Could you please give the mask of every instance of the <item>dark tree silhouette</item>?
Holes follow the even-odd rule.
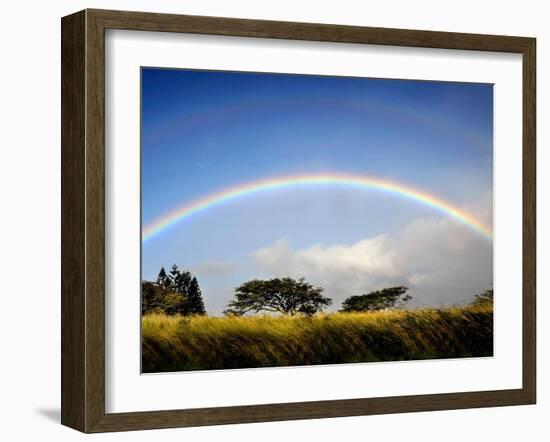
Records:
[[[171,290],[177,293],[185,295],[187,299],[187,303],[183,314],[188,315],[202,315],[206,314],[201,291],[197,279],[191,275],[191,273],[187,271],[182,271],[174,264],[171,269],[169,277]]]
[[[143,281],[142,286],[141,303],[142,313],[161,310],[161,300],[158,295],[159,285],[148,281]]]
[[[187,271],[182,271],[174,264],[171,268],[168,275],[163,266],[158,275],[156,283],[147,281],[143,281],[142,286],[142,312],[161,311],[167,314],[196,315],[205,315],[206,313],[201,291],[197,279]]]
[[[389,308],[399,308],[404,306],[412,297],[406,293],[409,288],[402,286],[397,286],[395,287],[385,288],[381,290],[368,293],[369,294],[356,295],[349,297],[343,302],[341,312],[356,312],[377,310],[381,310]]]
[[[169,315],[180,314],[185,314],[186,308],[188,301],[185,295],[175,292],[157,283],[146,281],[142,281],[142,313],[144,314],[150,312],[163,312]]]
[[[167,288],[170,284],[170,282],[165,270],[164,267],[161,267],[157,279],[157,285]]]
[[[173,290],[178,293],[187,293],[190,283],[191,279],[191,275],[188,271],[181,272],[175,263],[171,268],[168,276],[169,282],[169,287]]]
[[[276,278],[269,280],[252,280],[244,283],[236,288],[235,300],[229,303],[224,313],[228,315],[241,315],[251,312],[257,313],[261,311],[279,313],[287,315],[293,315],[300,313],[307,315],[311,315],[322,310],[331,304],[332,300],[322,295],[323,288],[313,286],[306,282],[304,278],[298,280],[287,278]]]
[[[206,312],[203,300],[201,291],[196,277],[192,277],[188,289],[187,293],[188,305],[188,311],[194,314],[204,315]]]

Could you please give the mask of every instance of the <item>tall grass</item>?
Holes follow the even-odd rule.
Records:
[[[493,311],[490,305],[435,309],[401,310],[356,313],[342,313],[320,314],[310,318],[299,316],[292,317],[270,316],[236,317],[187,317],[150,314],[142,317],[142,368],[144,372],[221,369],[365,362],[489,356],[493,355]]]

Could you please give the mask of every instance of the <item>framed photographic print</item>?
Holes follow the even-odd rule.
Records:
[[[530,38],[97,10],[85,10],[62,19],[62,423],[85,432],[113,431],[527,404],[536,403],[535,309],[535,40]]]

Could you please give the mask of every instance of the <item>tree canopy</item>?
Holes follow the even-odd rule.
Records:
[[[404,306],[412,297],[407,294],[408,288],[403,286],[397,286],[395,287],[385,288],[381,290],[371,292],[366,294],[350,296],[343,302],[341,312],[357,312],[379,310],[391,308],[399,308]]]
[[[182,314],[186,314],[187,298],[185,295],[177,293],[165,287],[159,285],[153,282],[143,281],[142,284],[142,313],[155,312],[162,312],[168,315]]]
[[[187,298],[186,309],[185,314],[195,314],[202,315],[206,314],[204,303],[202,298],[202,294],[197,279],[188,271],[182,271],[174,264],[171,268],[169,274],[166,279],[163,279],[165,286],[169,289],[175,292],[186,296]],[[161,275],[159,272],[159,278]]]
[[[168,275],[163,266],[160,270],[156,282],[142,281],[142,312],[145,313],[155,311],[161,311],[169,315],[177,314],[186,315],[205,315],[206,313],[201,291],[196,277],[192,276],[190,272],[181,270],[175,265],[173,265]]]
[[[297,280],[287,277],[267,280],[255,279],[244,283],[236,288],[234,300],[228,304],[228,308],[223,312],[228,315],[241,315],[251,312],[257,313],[262,311],[267,312],[280,313],[286,315],[294,315],[300,313],[307,315],[313,315],[331,304],[332,300],[322,295],[323,288],[314,286],[306,282],[304,278]]]

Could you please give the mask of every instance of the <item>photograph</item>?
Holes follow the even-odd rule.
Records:
[[[221,71],[141,66],[141,373],[220,370],[493,357],[493,84],[285,73]]]

